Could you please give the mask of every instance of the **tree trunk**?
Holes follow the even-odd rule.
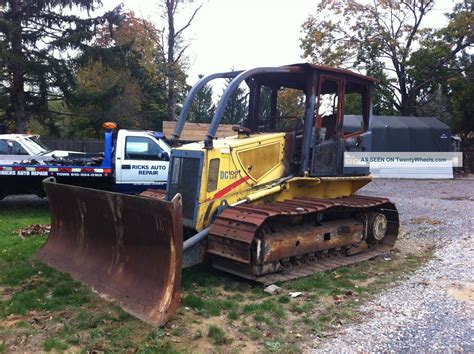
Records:
[[[27,122],[25,110],[24,73],[21,58],[23,57],[22,52],[22,39],[21,30],[20,7],[20,0],[11,0],[12,25],[11,40],[12,55],[13,59],[10,65],[12,74],[12,84],[10,90],[10,99],[13,110],[13,115],[15,122],[15,133],[25,133],[27,128]]]
[[[400,113],[403,116],[416,116],[417,114],[417,109],[416,94],[412,92],[411,92],[407,94],[403,94],[401,98]]]
[[[166,3],[167,8],[168,26],[168,42],[167,65],[168,93],[167,102],[167,110],[168,120],[172,121],[176,121],[175,105],[176,107],[176,99],[175,84],[176,78],[174,64],[175,38],[174,15],[174,10],[176,6],[175,1],[179,0],[167,0]]]
[[[407,96],[406,94],[402,94],[401,97],[400,109],[399,110],[401,116],[406,116],[410,115],[408,113]]]

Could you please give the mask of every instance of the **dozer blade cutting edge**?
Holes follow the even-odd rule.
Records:
[[[43,182],[44,188],[48,196],[52,221],[51,230],[47,243],[37,252],[37,257],[49,266],[70,274],[73,278],[89,285],[94,291],[107,298],[111,298],[118,302],[123,309],[146,322],[158,325],[164,325],[179,306],[183,237],[181,196],[179,194],[170,202],[155,198],[120,194],[54,183],[51,179]]]

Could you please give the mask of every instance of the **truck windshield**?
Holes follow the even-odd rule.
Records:
[[[24,139],[24,142],[27,147],[32,151],[34,155],[42,155],[52,151],[45,145],[37,138],[35,138],[29,137]]]

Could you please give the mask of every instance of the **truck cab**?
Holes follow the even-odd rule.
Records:
[[[117,141],[114,152],[115,158],[115,190],[119,192],[140,192],[147,186],[160,189],[165,189],[168,176],[168,169],[171,149],[163,139],[164,135],[162,133],[147,131],[138,131],[121,129],[117,135]]]

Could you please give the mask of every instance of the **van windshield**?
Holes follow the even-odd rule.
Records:
[[[24,139],[24,142],[33,153],[35,155],[43,155],[51,151],[45,144],[41,142],[39,138],[38,138],[29,137]]]

